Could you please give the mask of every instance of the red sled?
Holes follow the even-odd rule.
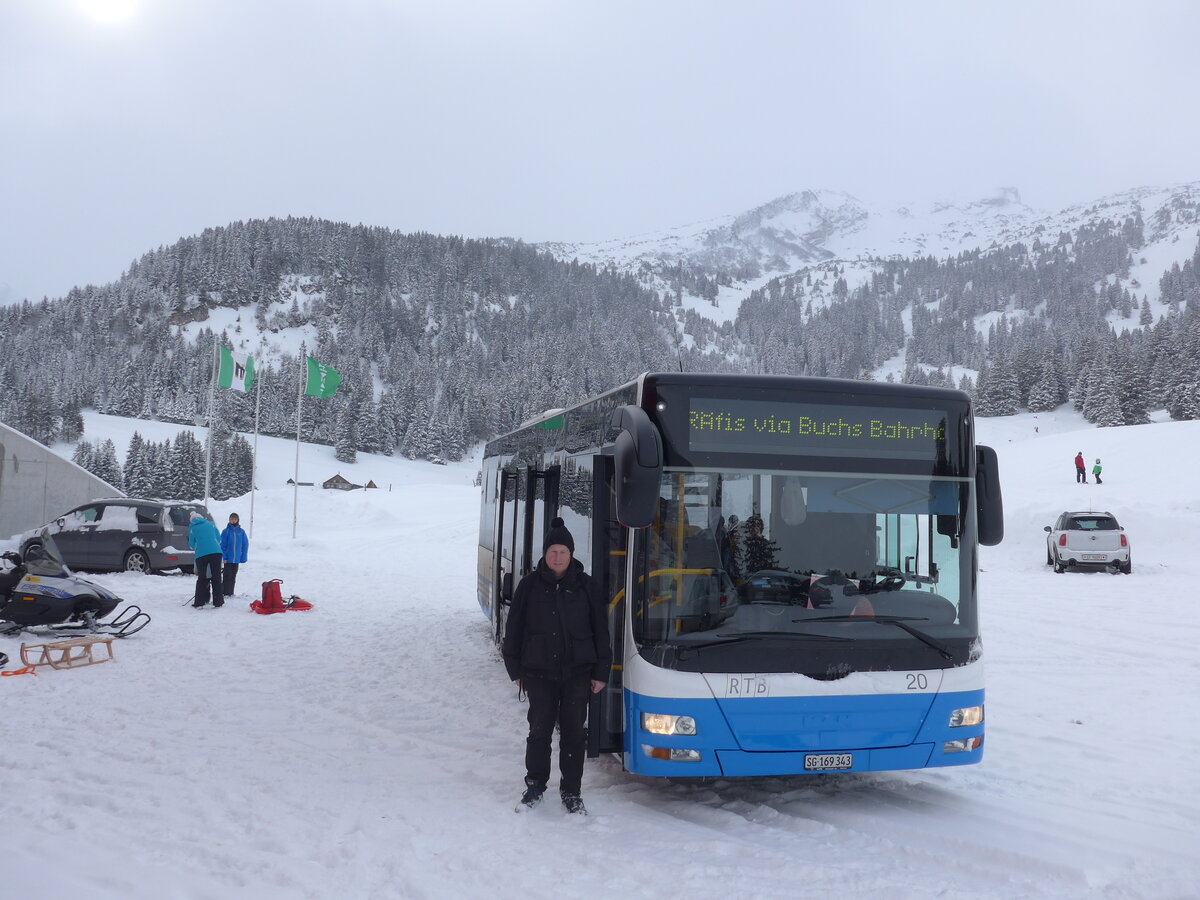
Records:
[[[254,612],[262,615],[266,615],[291,611],[307,611],[313,609],[313,604],[292,594],[285,602],[282,595],[280,579],[273,579],[262,583],[262,599],[251,602],[250,609]]]

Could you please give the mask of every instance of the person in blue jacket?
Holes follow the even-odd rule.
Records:
[[[210,593],[213,606],[218,608],[223,606],[224,600],[222,593],[221,561],[222,557],[220,534],[215,524],[198,513],[193,513],[188,534],[188,545],[195,552],[194,567],[197,576],[197,581],[193,606],[198,609],[208,604]]]
[[[227,527],[222,530],[220,539],[223,565],[223,593],[226,598],[233,597],[239,565],[246,562],[248,557],[248,538],[246,532],[241,528],[238,514],[231,512]]]

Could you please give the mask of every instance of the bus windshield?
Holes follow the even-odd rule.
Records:
[[[962,478],[885,474],[671,468],[664,470],[655,522],[639,536],[632,591],[633,634],[642,656],[659,665],[689,670],[825,672],[947,666],[966,662],[978,631],[970,553],[975,541],[962,531],[973,526],[971,480]]]

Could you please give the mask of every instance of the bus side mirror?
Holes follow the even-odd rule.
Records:
[[[511,572],[504,572],[501,578],[500,599],[502,604],[506,605],[511,604],[513,592],[513,576]]]
[[[1004,530],[1002,497],[998,469],[998,460],[994,449],[979,444],[976,448],[976,497],[979,543],[988,546],[996,545],[1002,542]]]
[[[622,525],[632,528],[644,528],[652,523],[657,509],[663,459],[661,436],[643,409],[626,404],[615,411],[610,426],[620,430],[614,443],[616,517]]]

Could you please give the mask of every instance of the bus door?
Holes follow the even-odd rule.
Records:
[[[554,509],[546,501],[557,496],[557,469],[541,472],[530,467],[502,471],[500,513],[496,583],[500,585],[499,600],[494,621],[497,643],[502,640],[509,607],[516,587],[524,576],[533,570],[541,556],[541,542],[548,520],[548,512]]]
[[[620,752],[623,748],[624,724],[623,689],[623,664],[624,660],[626,563],[631,532],[616,520],[614,504],[614,465],[612,456],[597,456],[593,481],[593,554],[592,577],[600,583],[601,593],[608,605],[610,637],[613,654],[613,666],[608,685],[601,693],[592,695],[588,723],[588,757],[595,757],[604,752]]]
[[[498,645],[502,641],[509,607],[518,578],[516,574],[518,522],[523,533],[522,503],[518,496],[523,473],[518,470],[503,469],[500,473],[499,499],[497,517],[498,529],[493,577],[493,584],[497,585],[493,610],[494,639]]]

